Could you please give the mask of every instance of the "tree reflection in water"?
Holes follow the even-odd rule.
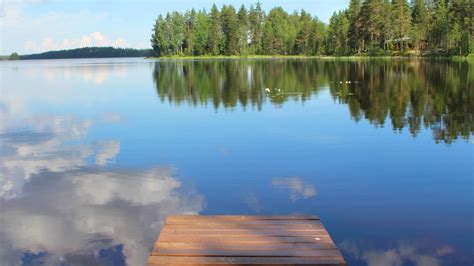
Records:
[[[459,138],[467,141],[474,130],[473,114],[474,108],[473,70],[468,62],[459,62],[407,60],[375,61],[274,60],[216,60],[214,61],[188,61],[158,62],[154,64],[153,78],[159,98],[163,101],[168,101],[175,104],[188,103],[192,105],[212,105],[216,110],[222,107],[227,109],[241,106],[244,110],[249,107],[261,110],[266,102],[281,105],[290,100],[304,101],[313,95],[328,89],[335,101],[348,106],[352,118],[357,121],[364,118],[377,127],[383,127],[388,118],[395,133],[406,127],[414,138],[424,128],[431,129],[435,141],[449,143]]]

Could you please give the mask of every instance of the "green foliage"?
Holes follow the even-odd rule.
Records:
[[[360,51],[361,33],[363,26],[359,17],[361,6],[360,0],[351,0],[347,12],[347,17],[349,24],[347,35],[349,49],[351,53],[359,53]]]
[[[207,44],[209,37],[209,23],[207,15],[205,11],[198,11],[195,24],[193,38],[195,39],[193,40],[194,46],[194,54],[201,55],[206,54],[207,52]]]
[[[422,41],[427,40],[428,28],[429,14],[425,4],[425,0],[414,0],[412,8],[412,21],[413,31],[412,35],[414,46],[414,48],[418,50],[422,48]]]
[[[237,23],[237,17],[236,12],[233,6],[231,5],[228,6],[224,5],[221,10],[221,22],[222,32],[224,37],[223,48],[223,54],[228,55],[234,55],[238,53],[239,49],[239,27]]]
[[[161,15],[156,19],[151,39],[151,45],[159,56],[177,56],[225,55],[229,56],[236,55],[254,55],[258,54],[279,55],[322,55],[326,32],[326,28],[324,24],[304,11],[289,14],[280,7],[273,8],[267,16],[262,10],[261,5],[258,1],[247,10],[245,6],[241,6],[238,11],[231,5],[225,5],[219,10],[214,3],[209,14],[203,10],[196,12],[194,10],[188,11],[183,15],[177,12],[168,13],[165,17]]]
[[[263,54],[262,40],[263,32],[263,27],[265,14],[262,10],[260,2],[257,2],[255,8],[251,4],[249,12],[249,29],[250,37],[249,35],[250,43],[250,48],[252,53],[257,54]]]
[[[242,55],[246,55],[248,52],[249,27],[249,23],[248,12],[245,7],[246,6],[242,5],[239,10],[237,15],[238,31],[238,41],[239,53]]]
[[[20,59],[20,55],[19,57],[18,53],[15,52],[11,54],[8,59],[11,60],[18,60]]]
[[[333,55],[338,56],[355,54],[376,56],[387,55],[409,55],[413,54],[432,55],[466,55],[472,52],[474,46],[473,42],[474,22],[472,18],[473,10],[470,0],[439,0],[435,1],[423,0],[399,0],[350,0],[348,8],[333,13],[328,25],[326,25],[305,11],[289,13],[279,7],[274,7],[266,15],[259,2],[247,8],[243,5],[237,10],[231,5],[223,5],[221,10],[214,4],[208,14],[205,10],[167,13],[165,17],[159,15],[155,22],[151,40],[151,46],[159,56],[181,56],[224,55],[228,56],[241,55]]]
[[[447,49],[448,45],[448,28],[449,24],[448,17],[448,10],[446,4],[444,0],[440,0],[438,4],[435,9],[434,22],[432,27],[430,30],[430,40],[434,44],[436,48],[442,48]]]
[[[290,27],[289,23],[288,14],[280,7],[271,9],[266,19],[264,26],[263,42],[264,46],[264,50],[266,54],[288,54],[288,47],[286,46],[288,42]]]
[[[393,35],[395,39],[393,40],[397,45],[401,52],[403,51],[407,45],[411,31],[411,11],[406,0],[393,0],[391,7],[391,17],[393,22],[392,25],[394,25],[393,30]]]
[[[346,13],[340,11],[333,14],[330,20],[327,33],[328,34],[327,39],[326,47],[326,51],[328,54],[343,55],[347,54],[349,52],[348,41],[347,37],[349,28],[349,22]]]
[[[220,13],[216,5],[214,4],[211,9],[211,11],[209,15],[209,23],[208,46],[208,50],[210,54],[217,55],[221,54],[221,49],[223,37],[221,26],[220,17]]]

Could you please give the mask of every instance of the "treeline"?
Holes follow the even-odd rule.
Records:
[[[409,3],[405,0],[367,0],[363,1],[357,0],[351,0],[348,9],[334,13],[330,20],[327,32],[327,52],[331,54],[355,54],[360,53],[381,54],[389,54],[395,50],[397,54],[404,53],[408,50],[422,51],[436,55],[467,55],[472,51],[474,43],[473,37],[474,29],[474,22],[472,18],[474,14],[472,0],[413,0]]]
[[[241,55],[351,55],[355,54],[388,55],[405,54],[410,51],[444,55],[466,55],[472,51],[474,44],[473,36],[474,26],[472,0],[413,0],[409,3],[405,0],[351,0],[348,9],[333,13],[328,26],[315,17],[303,10],[289,14],[280,7],[275,7],[265,14],[259,2],[247,9],[243,4],[238,10],[231,5],[223,5],[220,9],[214,4],[209,12],[204,9],[197,11],[193,9],[182,13],[174,11],[157,17],[152,31],[151,44],[158,56]]]
[[[236,55],[259,54],[319,54],[323,51],[325,24],[304,11],[289,14],[280,7],[274,8],[267,14],[261,9],[261,5],[258,1],[255,6],[251,5],[248,10],[243,4],[237,11],[232,5],[225,5],[219,10],[214,3],[209,13],[204,9],[197,12],[193,9],[182,14],[178,12],[169,13],[165,16],[159,15],[155,23],[151,40],[152,48],[161,55]]]
[[[147,57],[155,55],[152,49],[135,49],[125,48],[103,47],[85,47],[81,48],[67,50],[51,51],[46,52],[37,54],[25,55],[20,55],[20,60],[43,59],[56,59],[79,58],[102,58],[125,57]]]

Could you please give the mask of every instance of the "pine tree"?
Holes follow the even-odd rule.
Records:
[[[168,44],[169,39],[167,38],[165,34],[166,30],[165,26],[165,20],[164,20],[162,15],[159,15],[155,22],[153,29],[153,35],[152,33],[151,43],[152,47],[156,53],[160,56],[163,55],[167,55],[169,51],[168,52],[169,42]]]
[[[264,26],[263,41],[263,50],[268,54],[287,54],[288,51],[287,46],[289,38],[288,34],[289,32],[288,15],[281,7],[277,7],[270,10],[266,18]]]
[[[173,52],[173,54],[177,55],[182,54],[185,36],[184,24],[184,18],[182,14],[178,12],[174,11],[171,15],[166,17],[166,23],[168,24],[170,35],[170,40],[171,48]]]
[[[393,0],[392,5],[391,16],[393,20],[393,26],[394,24],[393,30],[394,36],[396,39],[394,40],[401,52],[405,49],[411,30],[411,13],[410,9],[406,0]]]
[[[207,15],[205,10],[204,10],[197,12],[196,23],[194,33],[193,38],[194,36],[194,50],[196,55],[203,55],[207,53],[207,47],[209,28]]]
[[[249,25],[249,21],[247,11],[244,5],[242,5],[239,10],[237,16],[239,31],[239,36],[238,40],[239,44],[239,53],[242,54],[247,54],[248,39]]]
[[[347,13],[348,23],[349,21],[348,38],[348,44],[351,51],[352,52],[356,52],[356,53],[360,52],[360,43],[361,33],[360,33],[362,26],[360,23],[359,16],[361,5],[360,0],[351,0],[349,6]]]
[[[220,13],[216,5],[214,4],[213,3],[209,16],[209,22],[208,47],[208,52],[213,55],[219,55],[221,52],[222,33],[221,28],[220,17]]]
[[[224,36],[223,49],[224,54],[229,55],[233,55],[237,54],[238,49],[239,37],[239,28],[237,22],[237,17],[235,9],[232,5],[228,6],[224,5],[221,10],[221,24],[223,36]]]
[[[326,37],[326,33],[327,29],[325,24],[321,22],[316,18],[315,17],[312,21],[311,33],[310,38],[311,54],[314,55],[318,55],[323,53],[324,46],[324,42]]]
[[[424,0],[414,0],[412,4],[412,11],[413,37],[414,46],[416,49],[420,49],[421,41],[426,40],[427,36],[427,31],[429,26],[428,23],[428,11],[424,2]]]
[[[302,9],[300,16],[300,25],[296,40],[296,54],[308,54],[306,55],[312,54],[311,39],[311,38],[313,23],[311,16],[303,10]]]
[[[185,52],[186,55],[194,55],[194,38],[196,22],[196,12],[193,8],[191,11],[187,11],[185,14],[184,18],[185,28],[185,40],[184,44]]]
[[[448,11],[447,6],[444,0],[439,0],[435,8],[435,12],[433,24],[432,28],[430,30],[430,40],[434,43],[435,47],[447,49],[448,47],[447,42],[448,44]]]
[[[263,25],[265,17],[264,13],[262,10],[260,2],[256,2],[255,8],[251,5],[249,13],[249,18],[250,46],[253,53],[256,54],[263,53],[262,45],[263,33]]]
[[[331,18],[330,17],[330,22],[328,28],[328,38],[326,47],[326,51],[328,54],[345,55],[348,51],[348,40],[347,36],[349,27],[349,22],[345,13],[345,12],[340,11],[338,12],[334,12]]]
[[[449,23],[450,27],[451,35],[456,37],[456,41],[450,37],[450,47],[454,49],[455,53],[464,55],[469,53],[470,40],[473,39],[474,33],[474,5],[472,1],[466,0],[451,0],[449,7]]]
[[[287,54],[296,54],[296,43],[298,35],[300,31],[301,25],[301,21],[300,16],[296,10],[292,14],[287,16],[287,26],[286,33],[284,38],[285,48],[284,53]]]
[[[388,32],[386,19],[391,17],[386,15],[387,11],[385,7],[386,5],[383,0],[365,0],[362,5],[359,18],[359,23],[364,26],[361,32],[362,46],[364,50],[367,50],[371,53],[377,52],[379,49],[383,48],[385,42],[384,39]]]

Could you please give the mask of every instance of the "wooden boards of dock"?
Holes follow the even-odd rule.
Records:
[[[226,216],[175,215],[167,218],[157,241],[154,246],[148,261],[148,266],[163,265],[219,265],[223,264],[244,265],[346,265],[345,261],[318,217],[312,216]]]

